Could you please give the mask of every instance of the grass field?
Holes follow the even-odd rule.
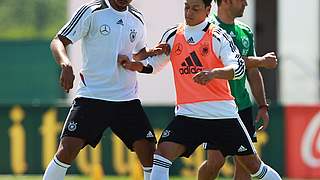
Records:
[[[7,176],[0,176],[0,180],[42,180],[41,176],[14,176],[11,175]],[[69,176],[64,179],[66,180],[93,180],[89,177],[81,176]],[[105,177],[104,180],[132,180],[131,178],[127,177],[123,177],[107,176],[109,177]],[[185,178],[179,177],[173,177],[169,179],[172,180],[193,180],[197,179],[193,177],[188,178],[184,177]],[[230,180],[232,179],[219,178],[219,180]]]

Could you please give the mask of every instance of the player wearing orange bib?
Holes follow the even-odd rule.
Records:
[[[229,155],[236,156],[239,160],[250,172],[252,176],[269,180],[276,180],[281,179],[277,173],[271,168],[263,163],[258,156],[247,131],[237,113],[237,107],[231,93],[228,80],[239,79],[245,74],[245,64],[231,38],[226,32],[219,27],[208,22],[206,18],[210,12],[211,4],[212,0],[185,0],[185,17],[186,23],[181,24],[170,29],[164,34],[161,42],[167,44],[172,48],[169,56],[155,56],[147,59],[145,63],[137,62],[132,62],[127,58],[123,56],[119,56],[119,61],[125,69],[148,73],[158,72],[170,61],[173,69],[176,92],[176,102],[175,117],[162,133],[154,158],[151,176],[151,180],[169,180],[169,169],[175,159],[179,157],[189,157],[199,145],[205,142],[217,144],[218,150],[208,150],[208,154],[213,152],[218,153],[224,157]],[[207,159],[208,164],[213,163],[214,159]]]

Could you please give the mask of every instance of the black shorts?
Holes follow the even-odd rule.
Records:
[[[252,141],[253,142],[257,142],[256,131],[255,126],[255,122],[252,115],[252,107],[250,107],[245,109],[244,109],[238,112],[241,119],[247,130]],[[207,143],[204,145],[206,150],[207,149],[217,150],[219,149],[216,144],[208,143]]]
[[[224,156],[231,155],[245,155],[254,154],[255,150],[253,146],[249,136],[247,132],[243,126],[241,121],[235,118],[231,119],[213,119],[211,120],[194,118],[182,116],[176,116],[163,132],[159,141],[159,143],[167,141],[173,142],[184,145],[186,147],[186,151],[180,156],[189,157],[199,145],[206,142],[216,145]]]
[[[80,97],[75,99],[66,120],[62,131],[61,138],[65,136],[73,137],[77,137],[85,140],[86,143],[94,147],[98,144],[106,128],[110,127],[113,132],[121,139],[130,150],[133,150],[133,143],[137,140],[146,139],[152,142],[156,143],[156,140],[154,132],[139,100],[126,101],[122,102],[114,102]]]
[[[255,123],[252,113],[252,107],[251,107],[244,109],[238,112],[240,117],[246,128],[251,138],[252,142],[257,142],[256,132]]]

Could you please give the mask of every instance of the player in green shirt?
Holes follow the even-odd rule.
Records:
[[[275,68],[277,64],[277,60],[274,53],[268,53],[262,57],[256,57],[253,34],[250,28],[243,23],[234,19],[242,16],[245,8],[247,4],[246,0],[215,0],[218,5],[218,15],[213,14],[209,17],[211,22],[218,25],[224,29],[232,38],[246,62],[247,69],[246,74],[242,79],[229,81],[231,88],[232,94],[234,97],[239,110],[239,114],[243,122],[246,127],[253,142],[257,142],[255,128],[255,123],[252,114],[252,105],[248,91],[245,85],[247,77],[249,82],[252,93],[259,107],[258,112],[256,117],[256,121],[263,119],[263,125],[258,130],[264,130],[268,125],[269,120],[268,109],[268,105],[266,101],[264,87],[263,79],[261,74],[257,67]],[[207,161],[202,164],[199,170],[198,180],[208,180],[217,176],[220,168],[224,163],[224,157],[220,154],[210,154]],[[250,173],[245,170],[235,158],[235,171],[234,178],[237,180],[244,180],[251,179]],[[207,144],[206,149],[219,149],[213,144]]]

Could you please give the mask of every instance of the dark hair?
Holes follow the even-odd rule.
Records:
[[[217,4],[219,7],[220,5],[222,1],[223,0],[214,0]]]
[[[205,7],[207,7],[211,5],[212,1],[213,0],[203,0],[203,1],[205,5]]]

